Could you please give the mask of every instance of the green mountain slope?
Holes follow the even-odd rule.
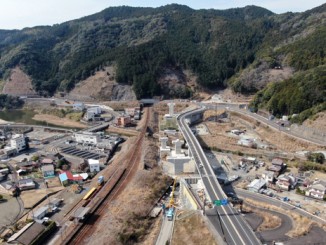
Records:
[[[267,86],[257,97],[254,104],[256,108],[260,105],[270,106],[270,102],[261,95],[267,92],[278,99],[280,89],[271,90],[270,87],[276,86],[293,87],[299,86],[300,76],[314,75],[324,69],[325,61],[325,28],[326,4],[303,13],[289,13],[277,15],[265,9],[254,6],[225,10],[194,10],[186,6],[174,4],[156,8],[112,7],[94,15],[52,26],[43,26],[10,31],[0,30],[0,77],[6,80],[12,68],[19,66],[32,77],[34,87],[40,94],[51,95],[57,91],[69,91],[80,81],[90,76],[107,65],[115,65],[117,82],[132,85],[138,98],[161,94],[161,88],[157,81],[164,69],[168,67],[190,70],[196,74],[199,86],[208,89],[216,89],[231,86],[235,91],[249,93],[257,92]],[[273,77],[267,80],[259,74],[280,66],[290,68],[298,75],[284,83],[290,85],[266,85],[273,81]],[[307,106],[299,106],[294,110],[287,100],[287,107],[279,107],[276,113],[299,112],[323,102],[319,99]],[[282,83],[280,78],[276,84]]]

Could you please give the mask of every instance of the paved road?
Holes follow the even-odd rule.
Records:
[[[247,191],[242,189],[236,188],[235,191],[237,195],[243,198],[249,198],[253,199],[257,201],[264,202],[287,210],[291,210],[298,213],[303,216],[310,218],[314,221],[324,224],[326,224],[326,220],[325,220],[306,211],[300,208],[298,208],[294,206],[283,201],[260,194]]]
[[[244,115],[248,116],[257,120],[275,129],[299,139],[312,143],[323,146],[326,146],[326,144],[325,140],[323,141],[316,139],[297,134],[292,131],[288,130],[288,128],[278,125],[275,121],[269,120],[266,118],[262,116],[244,109],[239,109],[239,105],[237,104],[219,103],[221,104],[215,103],[196,103],[198,104],[212,110],[221,109],[226,109],[228,110],[237,112]]]
[[[229,205],[224,206],[219,206],[207,211],[208,218],[217,230],[222,228],[227,244],[233,244],[238,245],[242,244],[246,245],[253,244],[261,244],[250,227],[243,219],[241,215]],[[196,138],[193,134],[185,119],[193,114],[202,112],[206,109],[199,109],[179,115],[178,120],[178,124],[189,146],[191,152],[195,160],[198,169],[201,176],[210,200],[225,199],[226,196],[218,182],[214,173],[201,147]]]
[[[161,226],[161,230],[158,238],[156,242],[156,245],[163,245],[168,244],[165,242],[170,241],[170,240],[172,236],[174,220],[173,221],[169,221],[164,215],[163,217],[163,221]]]

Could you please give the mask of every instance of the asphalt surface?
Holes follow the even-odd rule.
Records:
[[[207,211],[207,217],[217,230],[221,229],[227,244],[233,244],[238,245],[242,244],[246,245],[253,244],[261,244],[249,225],[247,224],[239,213],[229,205],[221,206],[215,206],[215,204],[213,209]],[[188,144],[197,166],[208,194],[208,197],[211,201],[225,199],[227,198],[224,192],[219,184],[213,171],[200,145],[186,122],[186,118],[193,114],[202,112],[205,110],[201,109],[188,112],[183,114],[178,117],[178,123],[183,134]]]
[[[260,194],[247,191],[242,189],[238,188],[234,189],[238,196],[244,198],[249,198],[253,199],[257,201],[263,202],[276,206],[280,207],[286,210],[291,210],[298,213],[303,216],[310,218],[314,221],[318,222],[322,224],[326,224],[326,220],[325,220],[306,211],[300,208],[294,206],[283,201],[269,197],[265,195]]]
[[[289,237],[285,234],[291,230],[293,226],[292,223],[292,219],[288,216],[279,212],[274,211],[261,208],[255,207],[252,205],[248,205],[250,206],[261,211],[269,213],[273,215],[273,216],[277,216],[281,219],[281,223],[277,228],[258,232],[256,232],[257,236],[259,237],[262,242],[267,243],[265,242],[281,241],[285,241],[289,239]],[[251,222],[246,218],[250,225]],[[256,230],[258,227],[253,228]],[[247,216],[246,214],[245,217]]]

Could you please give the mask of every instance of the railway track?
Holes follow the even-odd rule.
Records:
[[[123,172],[120,176],[118,173],[119,178],[117,178],[115,182],[106,183],[113,188],[109,189],[102,188],[100,192],[96,196],[90,203],[89,206],[93,206],[94,210],[90,211],[91,215],[87,221],[83,223],[78,224],[74,232],[71,236],[67,238],[63,244],[68,244],[73,245],[78,244],[83,244],[86,237],[90,237],[96,227],[95,223],[99,220],[95,220],[101,217],[107,209],[111,201],[115,199],[119,194],[127,185],[131,177],[136,173],[138,168],[135,166],[141,161],[141,156],[142,144],[145,136],[150,115],[150,109],[146,107],[146,114],[145,123],[143,127],[134,144],[134,148],[126,154],[125,158],[125,163]]]

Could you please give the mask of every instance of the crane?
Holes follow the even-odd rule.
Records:
[[[177,180],[177,178],[175,178],[174,183],[173,185],[171,194],[169,202],[169,208],[166,215],[169,221],[172,221],[174,216],[174,210],[175,212],[174,205],[174,196],[175,188]]]

